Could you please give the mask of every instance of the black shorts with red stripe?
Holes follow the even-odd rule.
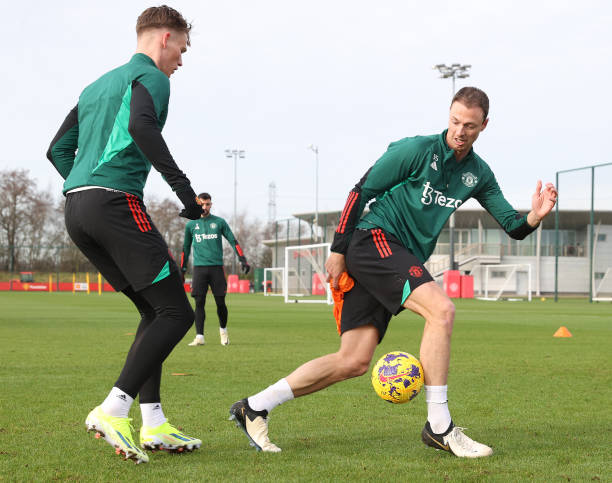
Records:
[[[349,275],[355,280],[355,287],[345,294],[341,317],[341,333],[365,325],[373,325],[379,330],[379,343],[383,339],[391,317],[402,311],[404,303],[412,291],[423,284],[434,280],[416,256],[401,244],[397,238],[381,229],[355,229],[346,256],[346,262]]]
[[[137,292],[179,269],[169,251],[166,243],[147,213],[142,200],[131,194],[99,188],[95,188],[66,194],[65,221],[68,233],[76,245],[117,292],[130,286]]]

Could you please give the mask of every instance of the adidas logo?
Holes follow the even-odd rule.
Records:
[[[127,398],[125,394],[120,394],[118,395],[117,396],[117,397],[124,401],[127,401]]]
[[[161,409],[161,407],[158,403],[153,409],[153,410],[157,410]]]

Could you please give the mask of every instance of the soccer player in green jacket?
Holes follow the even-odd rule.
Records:
[[[451,103],[448,129],[439,135],[410,137],[390,144],[387,151],[366,173],[350,192],[339,222],[326,266],[329,279],[337,289],[339,276],[347,270],[356,285],[345,294],[340,320],[341,343],[339,351],[308,362],[263,391],[236,403],[230,409],[230,414],[258,450],[276,452],[281,450],[268,437],[267,414],[276,406],[291,399],[318,391],[342,380],[362,375],[367,371],[376,346],[383,338],[391,317],[408,308],[425,319],[419,359],[423,365],[428,418],[420,435],[426,445],[447,451],[459,457],[482,457],[492,455],[491,447],[472,440],[451,419],[447,401],[447,380],[455,307],[447,295],[434,281],[423,265],[433,251],[439,234],[450,215],[469,198],[475,198],[513,239],[522,239],[534,230],[555,205],[557,196],[556,188],[550,183],[543,188],[538,180],[530,213],[521,217],[505,199],[490,168],[473,150],[472,145],[488,124],[489,101],[485,93],[478,88],[466,87],[457,92]],[[373,199],[369,212],[362,217],[366,203]]]
[[[198,202],[202,208],[202,214],[199,220],[191,220],[186,224],[183,248],[181,259],[181,270],[184,275],[186,271],[190,254],[193,246],[193,272],[191,294],[195,301],[195,315],[196,337],[188,346],[195,346],[204,345],[205,303],[209,285],[215,300],[220,329],[220,340],[222,345],[229,345],[229,338],[227,330],[228,311],[225,301],[227,286],[223,263],[223,254],[222,237],[226,238],[237,254],[243,272],[248,273],[250,269],[242,249],[225,220],[210,213],[212,202],[210,193],[200,193],[198,197]]]
[[[100,435],[123,456],[138,463],[148,462],[148,456],[142,449],[163,449],[175,452],[190,451],[200,447],[201,440],[186,435],[169,423],[162,410],[160,388],[163,362],[193,323],[194,314],[184,290],[178,266],[169,254],[167,245],[150,218],[143,202],[143,190],[151,165],[160,172],[184,205],[180,216],[197,220],[202,212],[188,178],[176,165],[161,134],[167,117],[170,88],[169,78],[182,64],[182,57],[190,43],[191,25],[173,8],[163,6],[146,9],[136,21],[137,51],[129,62],[107,73],[85,88],[51,143],[47,156],[65,180],[63,191],[66,197],[65,216],[67,230],[72,240],[116,290],[122,292],[133,302],[141,317],[137,332],[120,375],[105,400],[88,414],[85,422],[87,429]],[[138,394],[143,423],[139,443],[135,441],[128,412]]]

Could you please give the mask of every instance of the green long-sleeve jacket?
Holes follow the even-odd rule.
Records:
[[[197,220],[192,220],[187,223],[185,229],[184,241],[180,264],[182,269],[187,267],[188,262],[191,251],[193,248],[193,266],[223,266],[223,258],[222,237],[226,238],[239,257],[244,257],[243,251],[227,223],[223,218],[210,214]]]
[[[446,144],[446,130],[438,135],[409,137],[390,144],[386,152],[366,173],[349,194],[337,228],[331,250],[340,253],[345,253],[354,229],[378,227],[394,235],[424,263],[433,251],[440,233],[450,215],[469,198],[475,198],[513,239],[522,239],[535,229],[528,224],[525,216],[521,216],[505,199],[489,166],[472,149],[459,163],[455,158],[454,151]],[[366,203],[375,198],[366,215],[362,216]]]

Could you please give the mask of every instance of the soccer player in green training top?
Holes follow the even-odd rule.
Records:
[[[191,295],[195,300],[195,315],[196,337],[188,346],[197,346],[205,344],[204,333],[205,309],[205,303],[209,285],[215,300],[220,328],[220,340],[222,345],[229,345],[229,338],[227,330],[228,311],[225,301],[227,286],[223,264],[223,257],[222,236],[226,238],[235,250],[244,273],[248,273],[250,269],[241,247],[224,219],[210,213],[212,205],[210,193],[202,193],[197,196],[202,209],[201,219],[190,221],[186,224],[183,251],[181,257],[181,272],[185,274],[192,246],[194,257]]]
[[[447,402],[447,378],[455,308],[448,296],[434,281],[423,265],[432,252],[439,234],[450,215],[469,198],[475,198],[513,239],[522,239],[534,230],[555,205],[557,196],[556,188],[550,183],[543,188],[539,180],[532,198],[532,209],[525,217],[517,213],[505,199],[490,168],[472,149],[472,145],[487,125],[489,104],[486,94],[478,88],[466,87],[457,92],[451,103],[448,128],[442,134],[407,138],[390,144],[387,151],[366,173],[350,192],[339,222],[326,266],[329,281],[337,288],[340,275],[346,271],[355,281],[355,287],[346,293],[340,319],[341,341],[339,351],[310,361],[263,391],[236,403],[230,409],[230,414],[258,450],[276,452],[281,450],[268,439],[267,414],[276,406],[290,399],[318,391],[337,382],[364,374],[368,368],[375,349],[384,336],[391,317],[406,308],[422,316],[425,322],[420,351],[420,358],[424,371],[428,417],[421,434],[425,444],[461,457],[480,457],[492,455],[492,448],[471,439],[452,421]],[[375,198],[368,213],[361,217],[366,203]]]
[[[184,434],[168,422],[161,407],[160,387],[163,362],[193,323],[194,314],[183,287],[178,267],[170,255],[166,244],[147,213],[143,200],[143,190],[151,165],[160,172],[184,205],[181,216],[197,220],[202,212],[188,178],[176,165],[161,134],[166,120],[170,90],[169,78],[182,64],[182,57],[190,43],[191,25],[175,10],[166,6],[147,8],[136,21],[137,50],[129,62],[107,73],[85,88],[51,143],[47,156],[65,180],[63,191],[66,197],[65,216],[67,230],[72,240],[116,290],[122,292],[134,303],[141,317],[135,338],[119,377],[105,400],[87,415],[86,428],[100,435],[122,455],[139,463],[149,461],[144,449],[163,449],[176,452],[189,451],[200,447],[202,441]],[[138,445],[135,441],[128,412],[138,394],[143,422]]]

